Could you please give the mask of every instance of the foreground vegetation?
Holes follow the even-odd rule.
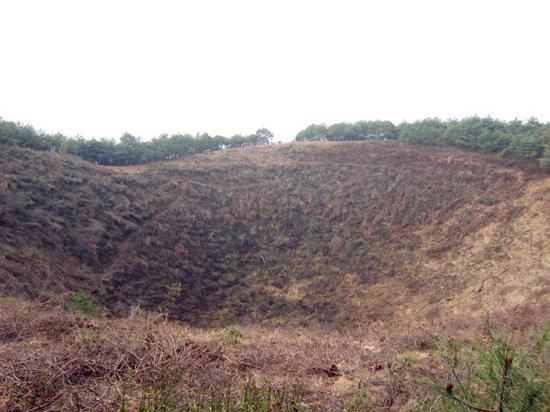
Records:
[[[489,412],[512,411],[543,411],[550,407],[550,395],[549,353],[548,346],[549,338],[548,331],[546,330],[532,337],[532,341],[524,348],[518,347],[512,342],[510,337],[498,335],[490,330],[486,342],[464,342],[448,340],[442,344],[442,357],[446,362],[450,376],[446,385],[435,384],[435,388],[440,394],[438,409],[453,411],[478,411]]]
[[[537,412],[547,411],[550,404],[550,356],[542,309],[535,308],[514,319],[509,312],[495,313],[487,324],[472,320],[466,323],[446,322],[409,324],[408,328],[396,326],[367,327],[342,332],[312,328],[288,328],[234,327],[227,329],[198,329],[171,322],[162,314],[135,313],[129,318],[108,320],[11,298],[2,298],[0,302],[0,409],[8,411],[72,411],[76,410],[117,411],[271,412],[278,411],[491,411]],[[494,331],[497,327],[506,332],[497,335]]]

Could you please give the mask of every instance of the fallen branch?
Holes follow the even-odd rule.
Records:
[[[335,377],[342,376],[344,372],[340,371],[336,365],[333,365],[329,368],[324,368],[314,367],[310,369],[310,372],[320,374],[325,374],[329,377]]]

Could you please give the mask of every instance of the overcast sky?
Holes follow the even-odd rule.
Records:
[[[413,120],[426,117],[457,118],[475,114],[506,119],[535,117],[550,122],[550,1],[435,0],[371,1],[320,0],[122,1],[0,0],[0,117],[25,122],[45,131],[90,137],[117,137],[126,131],[147,139],[163,133],[204,132],[227,135],[251,133],[261,126],[273,130],[276,140],[291,140],[299,130],[312,123],[328,123],[366,119]]]

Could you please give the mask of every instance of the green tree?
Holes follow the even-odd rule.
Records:
[[[501,121],[490,118],[469,117],[452,123],[448,126],[443,137],[448,143],[460,146],[464,148],[476,150],[481,150],[489,152],[499,152],[507,147],[510,143],[512,136],[507,131],[506,123]]]
[[[543,156],[539,159],[539,163],[541,167],[546,168],[550,168],[550,145],[546,145],[544,149]]]
[[[543,331],[538,337],[533,347],[526,350],[512,343],[510,338],[494,333],[490,333],[490,340],[488,344],[461,342],[450,339],[442,345],[442,354],[448,365],[448,379],[445,384],[435,383],[432,387],[439,395],[439,406],[433,410],[448,411],[471,411],[492,412],[515,411],[546,411],[550,401],[550,376],[544,366],[547,361],[549,336],[548,331]]]
[[[93,316],[98,316],[100,313],[99,307],[95,306],[91,298],[84,292],[76,292],[71,295],[70,302],[70,308],[76,312],[81,312]]]
[[[403,122],[398,127],[398,133],[400,138],[409,140],[414,143],[429,143],[434,144],[441,143],[448,125],[446,122],[444,122],[437,118],[428,118],[423,120],[410,123]]]
[[[326,125],[322,124],[318,125],[312,124],[303,130],[298,133],[296,137],[296,141],[322,141],[327,140],[327,135],[328,129]]]
[[[271,143],[274,137],[273,133],[266,128],[261,128],[256,131],[255,136],[256,134],[256,142],[257,144],[266,145]]]

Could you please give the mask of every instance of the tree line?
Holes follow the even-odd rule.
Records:
[[[458,146],[464,149],[497,154],[501,159],[524,160],[536,163],[543,167],[550,167],[550,124],[541,122],[536,119],[504,121],[487,117],[469,117],[459,120],[442,120],[435,118],[429,118],[413,122],[403,122],[397,125],[389,121],[380,120],[336,123],[328,126],[324,124],[312,124],[297,134],[296,141],[353,141],[399,139],[415,143]],[[85,139],[81,137],[68,137],[61,134],[49,134],[39,131],[28,125],[4,120],[0,117],[0,144],[15,145],[40,150],[73,154],[92,162],[104,165],[126,165],[173,159],[188,155],[238,147],[271,144],[274,136],[267,128],[260,128],[253,134],[228,137],[220,136],[211,136],[206,133],[194,135],[186,134],[165,134],[148,141],[143,141],[138,137],[126,133],[118,139]]]
[[[138,137],[126,133],[117,140],[113,139],[85,139],[81,137],[68,137],[61,134],[49,134],[39,131],[28,125],[4,120],[0,117],[0,144],[16,145],[37,150],[74,154],[85,160],[104,165],[127,165],[144,163],[153,161],[174,159],[191,154],[204,153],[228,148],[270,144],[273,140],[273,135],[267,128],[260,128],[254,134],[246,135],[237,135],[230,137],[218,136],[211,136],[206,133],[194,135],[184,134],[162,135],[149,141],[143,141]]]
[[[328,126],[324,124],[312,124],[297,134],[296,141],[347,141],[401,139],[414,143],[437,145],[449,145],[458,146],[464,149],[497,154],[501,159],[524,160],[534,162],[543,167],[550,167],[550,123],[540,123],[537,119],[504,121],[487,117],[470,117],[459,120],[448,120],[444,121],[436,118],[429,118],[409,123],[405,122],[395,125],[389,121],[365,121],[336,123]]]

